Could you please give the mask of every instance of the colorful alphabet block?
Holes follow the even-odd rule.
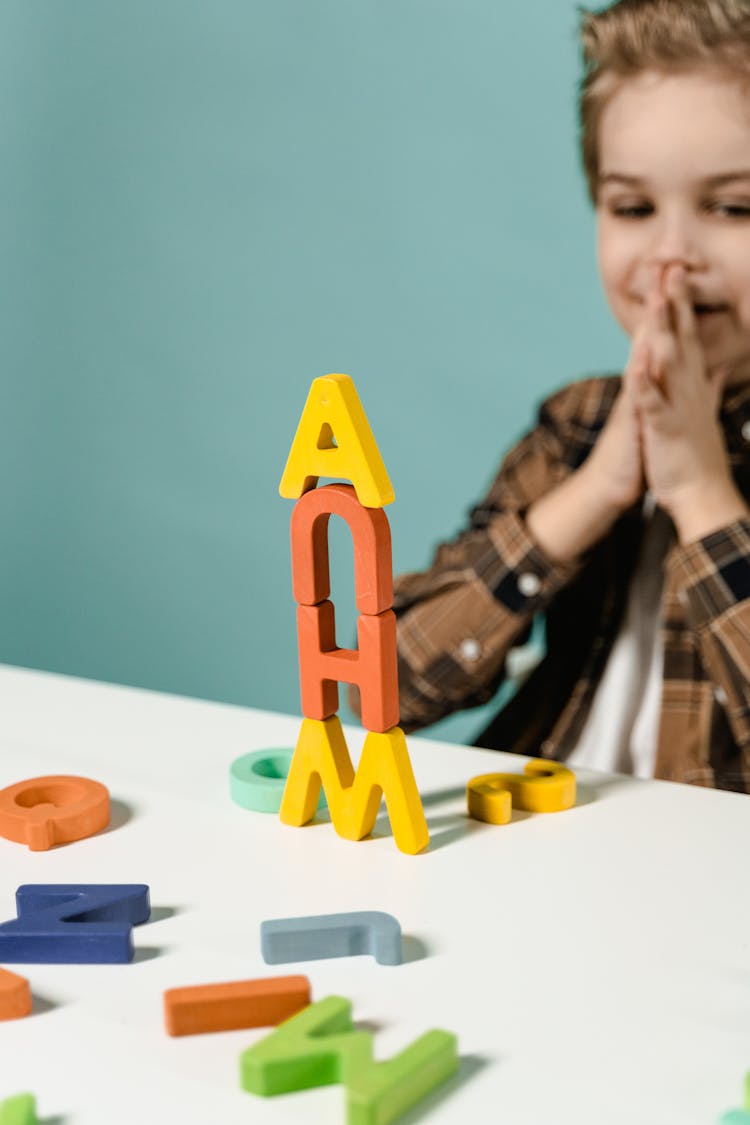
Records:
[[[261,812],[278,813],[293,753],[292,749],[269,749],[255,751],[242,755],[233,761],[230,767],[230,793],[233,801],[242,808]],[[326,805],[325,796],[321,790],[317,808],[322,810]]]
[[[0,961],[14,963],[119,963],[133,961],[132,926],[147,920],[150,914],[149,887],[141,884],[28,884],[18,887],[16,894],[17,919],[0,924]]]
[[[316,486],[319,477],[343,478],[352,481],[359,501],[364,507],[379,508],[393,501],[394,492],[352,379],[346,374],[330,374],[313,380],[281,480],[279,491],[282,497],[296,499]]]
[[[29,1093],[22,1093],[0,1102],[0,1125],[37,1125],[36,1101],[34,1096]]]
[[[383,733],[398,724],[399,708],[396,644],[396,617],[391,609],[377,615],[359,615],[357,622],[358,650],[336,648],[334,606],[330,600],[315,606],[298,605],[297,616],[302,714],[307,718],[323,720],[335,714],[338,709],[338,681],[358,684],[360,690],[362,723],[369,730]]]
[[[367,732],[356,775],[351,761],[340,720],[334,716],[322,721],[303,719],[280,810],[282,823],[298,826],[308,823],[314,816],[321,784],[325,791],[332,822],[337,833],[346,839],[358,840],[372,832],[381,800],[384,794],[395,841],[400,850],[413,855],[428,845],[429,835],[403,732],[398,726],[384,733]]]
[[[85,838],[107,826],[110,819],[109,793],[105,786],[89,778],[64,775],[38,777],[17,783],[0,791],[0,836],[14,842],[27,844],[30,850],[38,851]]]
[[[312,1004],[243,1052],[240,1058],[241,1084],[243,1089],[264,1097],[346,1081],[347,1072],[369,1061],[372,1055],[372,1036],[370,1032],[353,1030],[351,1015],[351,1002],[342,997],[330,996]]]
[[[0,1020],[10,1020],[24,1017],[30,1014],[32,1009],[32,997],[30,987],[27,979],[8,970],[0,969]]]
[[[425,1033],[391,1059],[370,1063],[354,1070],[346,1082],[346,1103],[347,1125],[385,1125],[404,1113],[435,1088],[453,1075],[458,1068],[457,1041],[453,1034],[439,1029],[433,1029]]]
[[[281,481],[280,495],[297,499],[291,522],[293,589],[297,607],[302,722],[280,810],[282,822],[299,827],[312,819],[322,782],[336,832],[349,839],[360,839],[371,831],[384,795],[397,847],[412,855],[428,846],[429,835],[399,719],[396,618],[394,613],[390,527],[382,507],[395,497],[351,378],[338,374],[314,379]],[[334,604],[330,599],[328,527],[332,513],[345,520],[353,536],[357,620],[357,649],[337,647]],[[356,777],[338,717],[339,681],[359,687],[362,723],[368,732]],[[340,476],[353,483],[315,487],[320,476]]]
[[[467,785],[467,803],[469,815],[484,822],[499,824],[509,823],[511,817],[511,806],[530,812],[552,812],[564,810],[574,806],[576,797],[576,780],[575,773],[559,763],[543,759],[534,759],[525,764],[524,773],[490,773],[472,778]]]
[[[467,783],[466,793],[468,814],[473,818],[482,822],[500,825],[510,823],[512,816],[512,798],[510,789],[501,782],[494,781],[496,775],[489,774],[476,776]]]
[[[306,976],[297,975],[267,979],[248,980],[174,988],[164,991],[164,1014],[166,1030],[171,1037],[275,1025],[289,1018],[310,1004],[310,982]]]
[[[392,915],[377,911],[352,912],[270,920],[261,922],[261,952],[265,962],[271,964],[369,954],[381,965],[399,965],[402,961],[402,937],[400,925]]]
[[[370,1032],[353,1030],[350,1002],[342,997],[330,996],[312,1005],[287,1021],[242,1054],[240,1062],[242,1088],[252,1093],[268,1096],[335,1083],[345,1084],[347,1104],[347,1125],[385,1125],[417,1102],[428,1092],[453,1074],[458,1065],[456,1036],[441,1030],[430,1030],[392,1059],[377,1063],[373,1062],[373,1037]]]
[[[294,507],[290,524],[293,595],[297,604],[312,606],[329,599],[330,581],[328,543],[328,525],[331,514],[337,515],[346,522],[352,534],[354,555],[355,603],[360,614],[377,615],[393,607],[393,593],[392,552],[390,526],[383,508],[365,508],[359,501],[352,485],[330,484],[305,493]]]

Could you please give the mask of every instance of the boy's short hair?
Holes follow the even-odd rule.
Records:
[[[578,5],[584,72],[579,89],[579,117],[581,156],[590,201],[596,206],[598,195],[599,156],[598,129],[602,111],[624,80],[648,69],[673,74],[700,70],[721,72],[744,83],[750,81],[750,0],[618,0],[605,8],[594,12]]]

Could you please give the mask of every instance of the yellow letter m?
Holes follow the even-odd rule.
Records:
[[[340,721],[336,715],[323,720],[303,718],[280,809],[280,819],[287,825],[302,826],[314,817],[322,784],[336,833],[347,839],[358,840],[372,832],[381,800],[384,795],[396,845],[404,853],[415,854],[428,846],[429,835],[403,732],[398,725],[383,733],[368,731],[357,770],[355,774]]]

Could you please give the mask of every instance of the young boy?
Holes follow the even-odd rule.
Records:
[[[534,615],[546,614],[547,654],[476,744],[598,768],[750,792],[750,368],[750,4],[735,0],[620,0],[599,13],[581,11],[585,68],[580,101],[583,161],[597,221],[599,266],[609,306],[632,342],[624,374],[575,382],[550,397],[540,408],[537,424],[507,455],[485,498],[473,509],[468,530],[438,549],[429,570],[397,580],[401,724],[407,731],[428,725],[452,711],[489,701],[503,679],[508,650],[528,637]]]

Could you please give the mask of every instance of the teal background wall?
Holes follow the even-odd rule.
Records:
[[[289,502],[278,497],[278,482],[310,383],[318,375],[341,370],[353,377],[397,493],[390,514],[396,571],[424,567],[435,541],[456,532],[495,471],[501,452],[529,425],[541,396],[570,379],[621,367],[628,345],[607,309],[596,271],[593,215],[586,200],[576,143],[577,16],[569,0],[503,6],[495,0],[132,0],[3,0],[0,10],[0,519],[0,660],[19,665],[298,713],[296,646],[288,553]],[[351,541],[344,526],[332,528],[339,644],[352,637]],[[482,719],[475,711],[449,720],[430,732],[452,739],[470,738]]]

